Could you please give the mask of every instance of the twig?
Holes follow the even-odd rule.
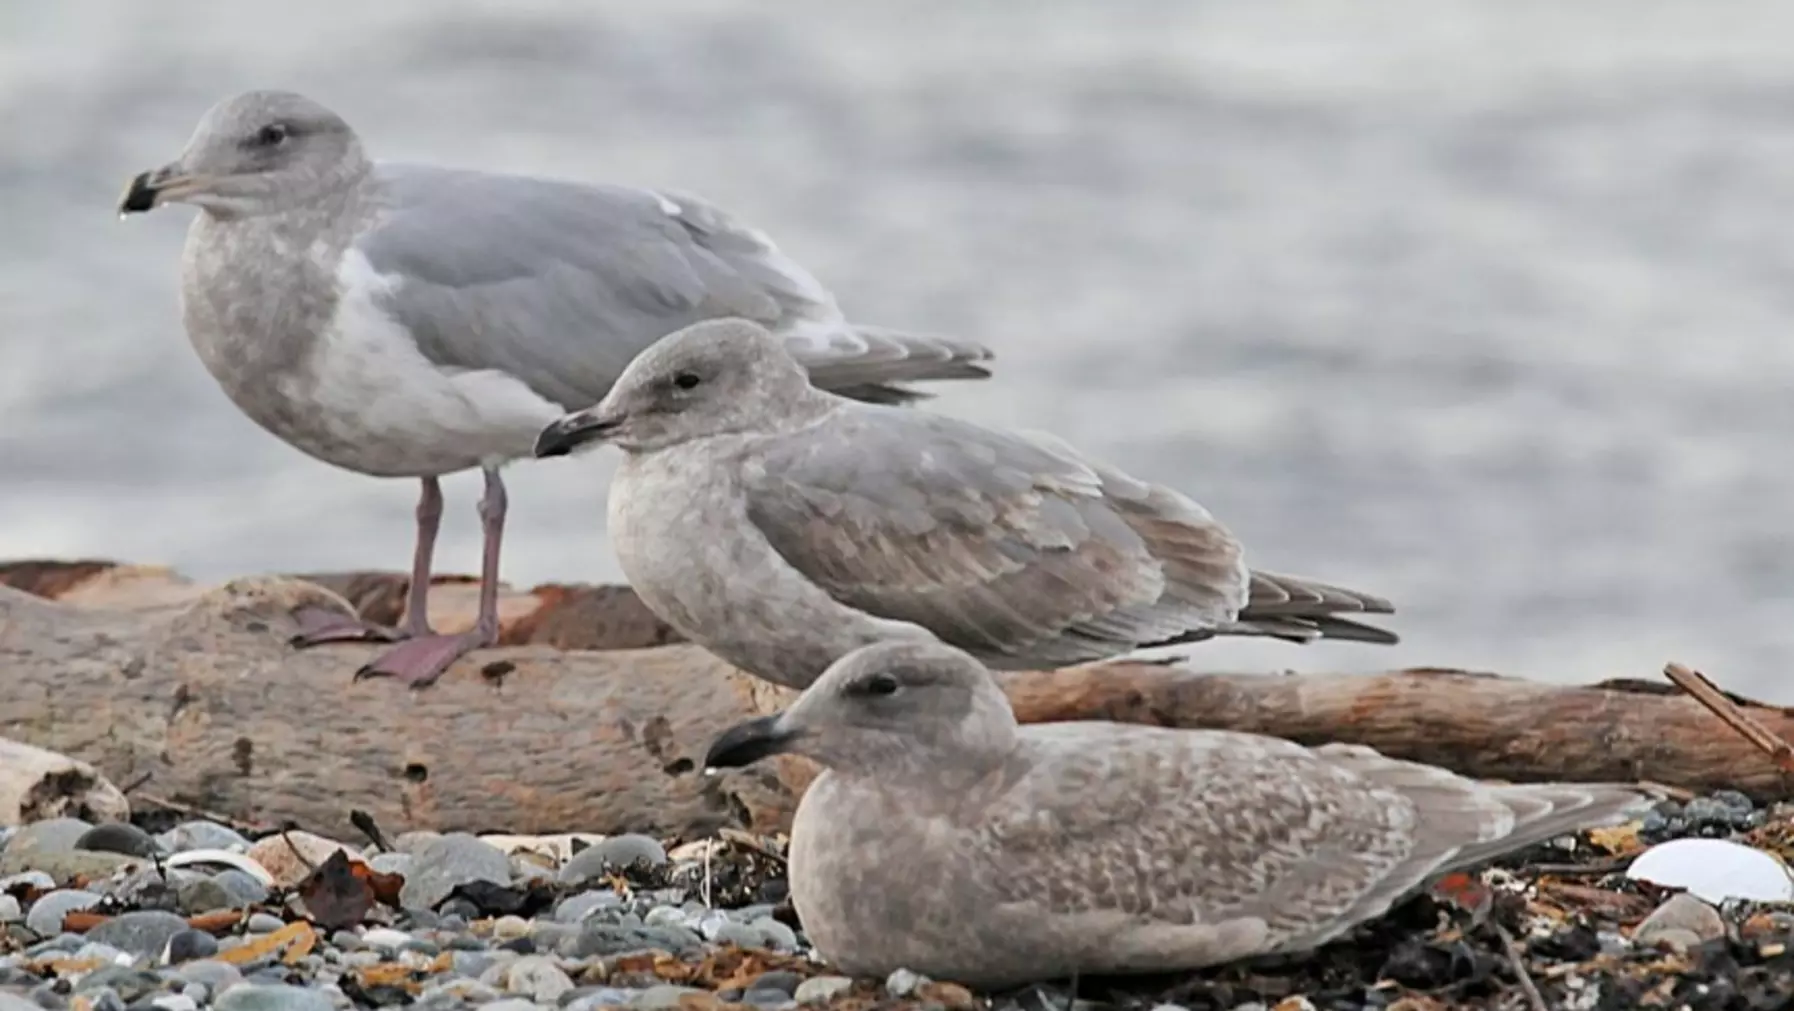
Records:
[[[1525,966],[1523,954],[1510,933],[1499,923],[1493,924],[1501,940],[1506,954],[1519,985],[1526,996],[1533,1011],[1551,1011]]]
[[[226,814],[152,794],[141,793],[136,795],[137,800],[170,810],[194,818],[209,820],[229,827],[242,833],[259,833],[271,826],[264,823],[246,822]]]
[[[384,836],[371,814],[361,809],[352,809],[349,816],[352,825],[360,831],[380,850],[390,852],[393,848]]]
[[[702,900],[705,907],[710,908],[712,904],[712,855],[715,848],[714,843],[705,845],[704,854]]]
[[[1753,745],[1764,751],[1784,774],[1794,774],[1794,746],[1765,727],[1732,701],[1705,675],[1682,664],[1671,662],[1666,667],[1664,673],[1669,680],[1705,707]]]
[[[1530,864],[1514,869],[1518,873],[1524,873],[1535,877],[1549,875],[1564,877],[1569,876],[1600,876],[1627,868],[1635,858],[1636,854],[1625,856],[1614,857],[1604,860],[1585,864],[1563,863],[1546,863]]]

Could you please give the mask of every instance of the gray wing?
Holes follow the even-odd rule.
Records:
[[[789,564],[844,604],[886,619],[913,622],[996,667],[1059,666],[1112,656],[1183,633],[1231,621],[1246,595],[1247,575],[1238,543],[1195,502],[1082,458],[1057,440],[988,430],[938,415],[850,404],[827,422],[767,443],[744,478],[749,518]]]
[[[988,845],[1005,853],[1000,900],[1044,913],[1130,914],[1154,937],[1153,928],[1252,922],[1263,951],[1298,951],[1330,941],[1357,923],[1381,915],[1435,875],[1586,827],[1642,813],[1651,798],[1624,784],[1488,785],[1430,766],[1393,759],[1361,746],[1332,745],[1310,750],[1287,741],[1244,734],[1194,732],[1098,723],[1072,723],[1027,728],[1029,745],[1041,759],[1005,796],[987,826]],[[1067,890],[1065,882],[1108,882],[1107,889]]]
[[[981,377],[988,351],[977,345],[848,324],[827,289],[760,234],[692,195],[415,165],[381,164],[376,168],[378,211],[374,224],[353,242],[377,273],[397,279],[383,295],[384,307],[412,332],[423,354],[438,365],[466,369],[498,369],[516,376],[541,395],[572,410],[598,401],[634,356],[662,336],[701,320],[732,315],[754,320],[783,335],[818,385],[873,399],[903,399],[876,388],[900,380]]]

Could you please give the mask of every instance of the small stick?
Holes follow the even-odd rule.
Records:
[[[1504,949],[1519,985],[1525,994],[1533,1011],[1551,1011],[1525,966],[1523,955],[1510,933],[1498,923],[1494,925],[1502,941]]]
[[[1682,664],[1671,662],[1663,671],[1667,678],[1752,744],[1766,753],[1784,774],[1794,774],[1794,746],[1766,728],[1730,699],[1705,675]]]
[[[351,824],[364,834],[378,849],[389,852],[394,849],[384,836],[371,814],[361,809],[352,809],[350,813]]]
[[[194,818],[208,820],[227,826],[240,832],[258,833],[269,827],[266,823],[248,822],[226,814],[149,793],[138,793],[135,798],[140,801]]]

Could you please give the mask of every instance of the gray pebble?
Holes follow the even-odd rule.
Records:
[[[260,904],[269,898],[268,888],[257,878],[245,871],[235,868],[228,868],[212,876],[211,880],[223,888],[230,895],[232,907],[241,907]]]
[[[149,834],[136,826],[125,822],[110,822],[93,827],[81,835],[73,845],[72,849],[117,853],[143,858],[151,858],[161,854],[161,849]]]
[[[683,909],[666,906],[656,906],[648,911],[642,919],[644,925],[652,927],[675,926],[685,927],[693,924],[694,918]]]
[[[55,888],[55,880],[49,875],[40,871],[29,870],[0,878],[0,892],[9,892],[24,887],[34,888],[40,890],[49,890]]]
[[[71,953],[79,948],[85,941],[81,935],[64,932],[33,945],[25,950],[29,957],[36,958],[63,953]]]
[[[26,915],[26,926],[40,936],[53,937],[62,933],[62,922],[67,913],[92,907],[101,901],[101,896],[84,890],[64,889],[47,893],[35,901]]]
[[[762,945],[784,952],[796,952],[799,946],[798,939],[795,932],[785,924],[769,916],[765,916],[750,922],[749,927],[758,931],[762,938]]]
[[[208,959],[217,954],[219,950],[219,944],[216,938],[204,931],[189,929],[175,934],[169,941],[166,951],[166,961],[172,965],[202,959]]]
[[[478,979],[496,964],[497,960],[492,954],[482,951],[457,951],[451,953],[451,970],[458,975]]]
[[[327,996],[316,990],[281,984],[269,985],[247,983],[233,987],[218,997],[214,1005],[217,1011],[334,1011],[332,1003]]]
[[[126,1002],[133,1001],[162,989],[163,979],[155,973],[124,966],[105,966],[87,973],[74,988],[74,992],[85,993],[107,987]]]
[[[129,956],[113,945],[87,941],[74,950],[72,957],[78,960],[93,959],[116,964],[123,960],[129,960]]]
[[[623,898],[610,890],[591,890],[568,896],[555,907],[553,917],[558,923],[577,924],[590,916],[603,911],[622,910],[624,902]]]
[[[177,900],[182,910],[191,916],[216,910],[234,908],[235,904],[233,897],[229,891],[212,878],[207,877],[182,885],[177,893]]]
[[[23,997],[0,989],[0,1011],[45,1011],[41,1006]]]
[[[587,921],[576,936],[562,946],[561,950],[576,958],[613,955],[649,949],[659,949],[677,955],[695,952],[702,949],[702,939],[689,930],[677,927],[629,927]]]
[[[750,988],[740,997],[740,1002],[754,1007],[771,1009],[795,1006],[795,1001],[791,995],[782,991],[757,989]]]
[[[393,848],[400,853],[415,854],[442,837],[442,833],[426,830],[418,830],[402,833],[392,840]]]
[[[752,926],[731,921],[725,921],[713,929],[705,931],[706,938],[718,945],[732,945],[736,947],[749,949],[766,947],[766,939],[760,930]]]
[[[382,852],[368,859],[369,867],[376,872],[386,874],[397,874],[403,876],[407,874],[415,858],[410,852]]]
[[[88,1011],[126,1011],[125,1001],[115,992],[109,988],[103,987],[98,987],[83,994],[84,1001]]]
[[[443,927],[451,926],[448,921],[452,918],[459,920],[463,926],[470,921],[483,918],[482,912],[474,903],[462,897],[448,899],[441,907],[439,911]]]
[[[11,895],[0,891],[0,924],[19,922],[24,919],[24,910],[19,900]]]
[[[91,823],[75,818],[62,817],[39,821],[20,827],[8,840],[6,850],[7,854],[17,854],[27,850],[32,850],[42,853],[68,852],[73,850],[77,841],[93,827]]]
[[[183,993],[160,996],[150,1001],[150,1007],[163,1011],[197,1011],[201,1004],[196,999]]]
[[[835,975],[822,975],[805,980],[794,990],[794,999],[801,1003],[826,1001],[852,988],[853,980],[849,978]]]
[[[803,978],[794,972],[784,971],[769,971],[755,978],[749,986],[749,990],[776,990],[788,996],[794,994],[798,986],[803,982]]]
[[[262,934],[271,933],[283,929],[286,925],[282,918],[266,913],[255,913],[249,917],[246,926],[249,932]]]
[[[430,910],[447,898],[457,886],[477,881],[506,885],[511,880],[508,856],[494,846],[466,833],[451,833],[428,843],[416,854],[400,895],[400,905],[407,910]]]
[[[520,998],[507,998],[478,1005],[484,1011],[539,1011],[543,1005]]]
[[[677,1007],[683,995],[706,992],[693,988],[668,984],[660,984],[642,991],[632,1000],[631,1006],[646,1009],[669,1009]]]
[[[596,1011],[601,1008],[616,1007],[630,1005],[643,991],[608,987],[595,987],[593,988],[580,988],[578,997],[564,1004],[564,1011]]]
[[[90,943],[107,944],[136,956],[159,955],[175,935],[189,929],[185,919],[173,913],[159,910],[144,910],[119,914],[87,932],[86,937]]]
[[[511,993],[525,995],[538,1003],[551,1004],[558,1002],[561,996],[574,988],[573,982],[551,959],[541,956],[526,956],[518,959],[510,965],[506,975],[505,988]]]
[[[1633,934],[1634,943],[1641,946],[1657,945],[1679,951],[1725,936],[1727,931],[1726,923],[1714,908],[1694,895],[1685,892],[1673,895],[1641,922]],[[1688,803],[1691,809],[1698,800]]]
[[[718,910],[714,910],[705,913],[700,917],[696,925],[696,929],[704,938],[714,940],[725,926],[740,926],[733,923],[725,912]]]
[[[342,951],[352,951],[361,949],[364,945],[361,937],[352,931],[339,929],[331,934],[329,938],[330,945]]]
[[[246,838],[231,828],[208,820],[195,820],[180,824],[157,837],[157,841],[172,852],[182,852],[201,849],[222,849],[240,852],[248,849],[250,844]]]
[[[912,993],[924,983],[929,982],[929,978],[905,968],[899,968],[889,975],[885,983],[885,989],[892,995],[898,997],[905,997]]]
[[[664,847],[655,839],[640,834],[627,833],[607,838],[575,854],[559,871],[558,878],[563,884],[579,884],[603,875],[607,867],[622,869],[641,861],[651,867],[663,866],[668,860]]]

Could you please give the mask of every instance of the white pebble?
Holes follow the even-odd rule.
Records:
[[[1720,903],[1732,898],[1766,902],[1794,902],[1794,878],[1776,857],[1764,851],[1725,840],[1698,838],[1687,838],[1667,841],[1652,847],[1634,860],[1626,872],[1629,878],[1651,882],[1664,887],[1681,888],[1711,903]]]
[[[364,932],[361,936],[363,942],[371,946],[392,949],[396,949],[413,940],[410,934],[388,928],[374,928]]]

